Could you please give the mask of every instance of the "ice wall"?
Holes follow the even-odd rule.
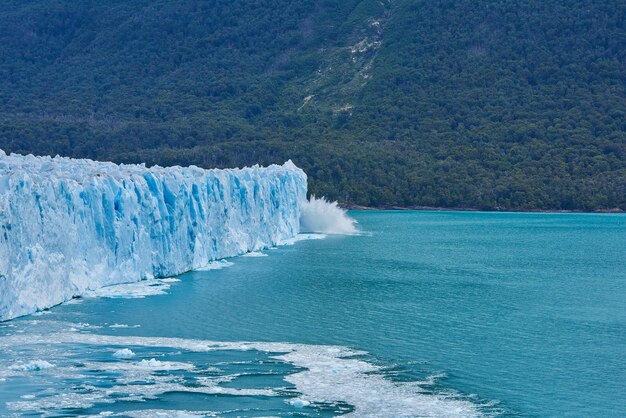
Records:
[[[120,165],[76,159],[9,155],[0,150],[0,320],[5,320],[46,308],[102,286],[178,274],[204,266],[210,261],[276,245],[298,233],[301,202],[306,199],[307,183],[305,173],[289,161],[282,166],[221,170],[206,170],[195,167],[147,168],[143,165]]]

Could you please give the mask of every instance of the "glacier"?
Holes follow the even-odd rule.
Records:
[[[280,166],[206,170],[196,167],[167,167],[118,164],[60,157],[42,157],[7,154],[0,149],[0,321],[42,310],[105,286],[173,275],[205,267],[212,261],[259,250],[284,243],[298,234],[300,226],[300,212],[307,193],[307,175],[290,161]]]

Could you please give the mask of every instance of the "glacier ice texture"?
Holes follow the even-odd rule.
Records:
[[[143,165],[123,165],[79,159],[8,155],[0,149],[0,320],[5,320],[44,309],[104,286],[178,274],[207,266],[212,261],[281,244],[298,233],[301,205],[306,199],[307,175],[290,161],[281,166],[205,170],[197,167],[147,167]]]

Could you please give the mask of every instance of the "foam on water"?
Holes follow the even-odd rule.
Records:
[[[117,371],[122,370],[129,371],[133,370],[144,371],[160,371],[183,370],[192,370],[196,367],[191,363],[167,361],[161,361],[154,358],[144,359],[134,362],[112,363],[103,363],[99,364],[91,363],[85,363],[88,365],[92,365],[96,368],[107,371]],[[128,357],[135,357],[132,355]]]
[[[123,413],[103,412],[97,415],[103,417],[117,417],[119,416],[135,418],[187,418],[210,417],[216,417],[218,415],[211,411],[198,411],[176,410],[152,409],[140,410],[128,411]]]
[[[468,417],[481,415],[480,405],[454,395],[436,394],[427,390],[418,382],[396,382],[386,375],[383,368],[363,359],[365,353],[348,347],[264,342],[221,342],[191,339],[130,336],[115,336],[76,332],[56,332],[49,334],[30,335],[16,334],[0,338],[0,349],[10,353],[28,349],[35,354],[44,352],[55,361],[55,367],[39,372],[73,381],[94,373],[113,376],[112,385],[87,384],[59,387],[58,392],[32,393],[30,397],[8,402],[7,406],[13,411],[49,413],[67,408],[88,408],[99,404],[156,399],[163,394],[175,392],[237,396],[286,397],[285,403],[297,409],[317,408],[323,405],[350,405],[354,416],[429,416]],[[159,360],[154,356],[172,356],[172,349],[195,353],[207,353],[227,350],[248,352],[255,351],[266,353],[276,361],[296,367],[295,373],[284,375],[285,387],[267,387],[261,388],[233,387],[232,382],[247,373],[228,374],[220,371],[223,364],[209,367],[190,361]],[[118,361],[84,361],[79,367],[71,360],[75,347],[91,347],[90,352],[96,352],[124,346],[115,353],[134,354],[131,360],[120,355]],[[0,361],[0,377],[9,380],[29,371],[8,368]],[[187,373],[185,380],[181,380],[181,373]],[[141,352],[150,349],[148,357]],[[295,387],[295,391],[288,388],[289,383]]]
[[[384,375],[380,367],[359,359],[347,357],[344,349],[314,347],[306,346],[276,358],[307,369],[305,371],[286,376],[286,380],[293,384],[304,395],[298,400],[303,403],[342,401],[355,407],[355,415],[363,414],[372,417],[408,417],[412,416],[431,417],[466,417],[479,415],[475,405],[451,396],[428,394],[417,382],[394,382]]]
[[[359,232],[356,226],[356,221],[347,215],[347,211],[339,207],[337,202],[329,202],[325,197],[317,198],[313,195],[301,205],[300,226],[300,232],[310,232],[328,234],[353,235]]]

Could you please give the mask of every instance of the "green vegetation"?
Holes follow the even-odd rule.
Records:
[[[626,208],[626,6],[622,1],[548,0],[526,2],[471,0],[302,0],[125,1],[5,0],[0,11],[0,148],[12,152],[75,156],[120,162],[217,167],[273,163],[291,159],[309,174],[311,192],[350,204],[370,206],[426,206],[492,209],[548,209],[589,210]]]

